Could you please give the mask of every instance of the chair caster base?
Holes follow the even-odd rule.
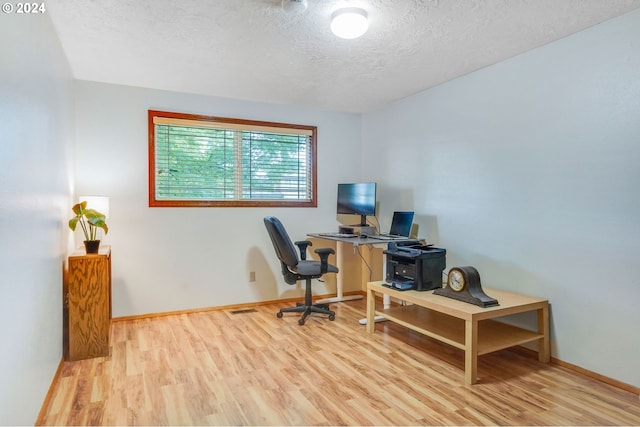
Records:
[[[276,315],[277,318],[282,318],[284,312],[297,312],[302,313],[301,318],[297,321],[300,326],[304,325],[306,318],[312,313],[317,313],[327,315],[330,321],[335,321],[335,312],[329,309],[329,304],[322,304],[308,305],[299,303],[294,307],[284,308],[277,312]]]

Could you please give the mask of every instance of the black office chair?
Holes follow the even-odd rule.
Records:
[[[302,316],[298,321],[298,325],[304,325],[306,317],[313,313],[319,313],[328,315],[331,321],[335,320],[335,312],[330,310],[328,304],[313,304],[311,290],[311,280],[322,276],[326,273],[335,273],[339,271],[337,267],[328,263],[328,256],[334,253],[334,249],[328,248],[315,249],[321,261],[306,260],[307,247],[313,245],[309,240],[295,242],[299,249],[300,255],[299,258],[294,246],[281,222],[276,217],[268,216],[263,219],[278,258],[281,262],[282,273],[286,283],[293,285],[300,280],[306,280],[305,298],[304,303],[296,306],[282,309],[277,313],[277,318],[282,318],[284,312],[301,312]]]

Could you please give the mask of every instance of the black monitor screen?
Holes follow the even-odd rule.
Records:
[[[337,214],[352,214],[361,215],[362,219],[361,223],[364,222],[366,215],[375,216],[376,200],[376,182],[358,183],[338,184],[337,209]]]
[[[393,213],[393,217],[389,234],[394,235],[407,237],[410,236],[414,215],[414,211],[396,211]]]

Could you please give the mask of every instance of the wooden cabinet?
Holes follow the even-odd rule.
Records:
[[[102,245],[98,254],[86,254],[84,248],[77,251],[69,256],[66,273],[63,282],[63,353],[65,360],[72,361],[109,355],[110,342],[109,338],[112,314],[111,301],[111,255],[110,246]]]

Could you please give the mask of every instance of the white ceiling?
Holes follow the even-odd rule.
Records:
[[[46,6],[69,60],[74,76],[78,79],[274,103],[309,106],[338,111],[361,112],[368,111],[545,44],[640,7],[640,0],[310,0],[304,13],[288,13],[282,9],[280,0],[48,0]],[[369,13],[370,29],[363,37],[353,40],[339,39],[329,31],[331,13],[341,6],[360,6]]]

